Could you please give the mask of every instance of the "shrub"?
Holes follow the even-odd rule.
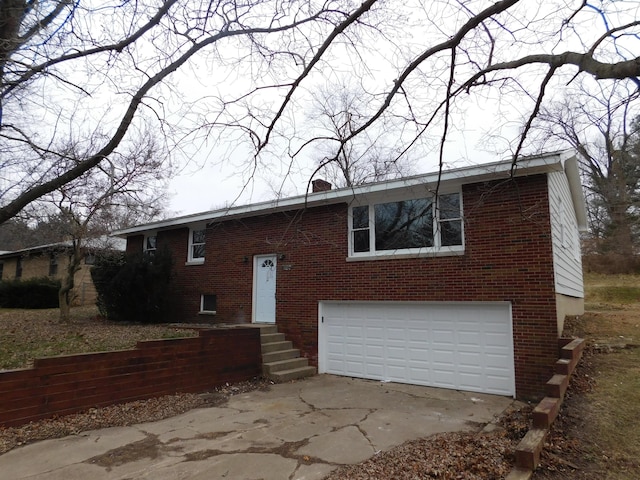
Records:
[[[171,317],[171,293],[170,289],[173,267],[173,260],[170,253],[165,250],[157,250],[153,256],[145,254],[131,255],[124,258],[113,256],[98,258],[91,272],[98,295],[97,304],[101,313],[111,320],[117,321],[141,323],[160,323],[168,321]]]
[[[23,280],[18,279],[14,280],[8,280],[0,282],[0,307],[6,308],[42,309],[58,307],[58,294],[60,287],[60,281],[51,279],[46,277]]]
[[[96,255],[94,265],[91,269],[91,275],[97,294],[96,304],[101,315],[105,317],[109,317],[109,311],[113,309],[114,295],[115,286],[112,286],[113,280],[119,272],[123,269],[125,262],[125,258],[124,254],[118,253],[104,253]]]
[[[615,253],[609,253],[605,254],[589,254],[583,256],[583,267],[585,272],[593,273],[612,274],[636,274],[640,273],[640,256],[636,255],[632,256],[627,256]]]

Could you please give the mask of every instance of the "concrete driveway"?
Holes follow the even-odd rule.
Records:
[[[118,427],[87,432],[74,436],[40,442],[17,449],[0,456],[1,478],[62,480],[141,479],[165,480],[188,479],[257,479],[272,480],[295,479],[321,479],[340,465],[359,463],[375,454],[410,440],[440,432],[480,430],[513,403],[511,398],[415,386],[371,381],[326,375],[318,375],[299,382],[272,386],[269,391],[255,391],[235,396],[224,406],[197,409],[165,420],[128,427]]]

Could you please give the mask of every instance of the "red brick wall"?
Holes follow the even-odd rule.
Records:
[[[126,251],[127,254],[132,254],[139,253],[143,251],[144,241],[144,235],[134,235],[136,236],[131,236],[127,238],[127,242]]]
[[[229,382],[236,382],[250,379],[258,375],[261,369],[260,331],[255,328],[201,330],[199,337],[138,342],[137,349],[36,359],[34,368],[8,371],[0,374],[0,426],[14,426],[49,417],[73,413],[91,408],[181,392],[202,392]]]
[[[466,245],[464,255],[454,256],[347,262],[347,205],[343,204],[214,224],[208,228],[205,265],[185,265],[188,233],[186,229],[159,233],[158,246],[169,244],[177,249],[176,266],[176,291],[183,295],[178,321],[203,321],[197,315],[201,293],[217,295],[217,321],[239,323],[251,321],[253,256],[259,254],[283,253],[284,259],[278,260],[276,302],[278,327],[317,366],[317,309],[319,300],[506,301],[512,302],[517,396],[535,397],[541,394],[557,357],[557,340],[552,251],[546,175],[539,175],[505,182],[468,185],[463,188]]]

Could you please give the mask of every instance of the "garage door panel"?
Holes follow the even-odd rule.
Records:
[[[324,302],[322,308],[320,372],[381,380],[508,395],[514,395],[514,382],[510,310],[508,304],[464,303],[406,303],[398,302],[342,303]]]
[[[480,368],[479,366],[482,362],[482,355],[478,352],[470,352],[458,351],[457,356],[457,364],[463,366],[474,366]]]
[[[347,356],[357,356],[358,358],[362,358],[364,353],[364,346],[361,344],[349,343],[345,345],[344,351]]]
[[[406,363],[407,357],[406,347],[402,346],[394,347],[396,346],[387,346],[386,351],[386,358],[389,360],[399,359],[402,363]]]
[[[385,380],[385,370],[383,364],[372,364],[370,363],[366,365],[365,370],[366,373],[365,378],[380,380]]]

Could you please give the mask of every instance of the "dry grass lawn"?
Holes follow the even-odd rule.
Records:
[[[176,329],[165,325],[137,325],[112,323],[99,318],[95,307],[77,307],[72,310],[72,316],[69,323],[60,323],[58,309],[34,310],[0,309],[0,370],[30,367],[35,358],[78,353],[126,349],[134,347],[139,340],[183,337],[196,335],[193,331]]]
[[[560,418],[548,446],[551,453],[533,479],[566,479],[623,480],[640,478],[640,276],[626,275],[599,275],[587,274],[586,279],[586,314],[567,324],[566,333],[586,338],[590,344],[579,374],[592,386],[588,391],[570,395],[564,404]]]

